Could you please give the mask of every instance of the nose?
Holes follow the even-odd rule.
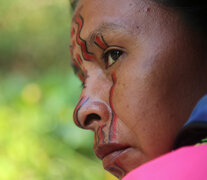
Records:
[[[76,124],[78,126],[85,129],[90,129],[94,130],[101,125],[106,124],[106,123],[109,119],[110,115],[110,110],[107,104],[104,102],[100,100],[87,98],[88,97],[82,97],[78,103],[74,111],[74,121]]]

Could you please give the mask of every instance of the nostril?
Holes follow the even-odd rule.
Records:
[[[94,113],[90,113],[92,114],[87,115],[86,120],[85,118],[84,125],[85,127],[89,125],[94,121],[98,121],[101,120],[101,117],[98,115]]]

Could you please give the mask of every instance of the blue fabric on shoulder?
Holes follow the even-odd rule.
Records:
[[[207,123],[207,95],[206,95],[200,99],[193,111],[189,119],[184,126],[186,126],[190,124],[190,123],[197,122],[202,122]]]
[[[173,149],[176,149],[183,146],[193,145],[194,144],[201,143],[203,139],[207,137],[207,95],[204,95],[199,101],[195,107],[189,119],[183,127],[179,132],[175,140],[175,141]]]

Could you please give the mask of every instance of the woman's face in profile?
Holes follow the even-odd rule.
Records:
[[[94,151],[97,156],[102,159],[104,168],[119,178],[123,177],[127,173],[145,162],[171,150],[176,134],[186,121],[192,109],[197,97],[197,77],[196,73],[199,67],[195,60],[196,56],[194,52],[197,47],[196,42],[191,38],[192,34],[186,29],[178,15],[174,12],[154,2],[147,0],[80,0],[74,16],[71,31],[71,48],[72,62],[76,72],[83,83],[83,88],[80,99],[74,112],[74,120],[76,124],[82,128],[94,131]],[[188,44],[196,44],[191,46]]]

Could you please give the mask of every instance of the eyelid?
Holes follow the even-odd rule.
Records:
[[[125,53],[125,49],[123,47],[117,46],[111,46],[107,48],[106,48],[103,53],[103,58],[104,58],[106,54],[107,56],[107,53],[113,50],[119,50],[123,52],[124,53]]]
[[[110,52],[115,51],[117,50],[122,52],[122,55],[120,57],[124,55],[126,52],[126,51],[123,47],[117,46],[110,46],[110,47],[105,49],[103,53],[102,58],[105,64],[106,62],[105,63],[106,59],[107,55],[108,56]],[[107,67],[106,65],[106,69],[108,69],[110,66]]]

